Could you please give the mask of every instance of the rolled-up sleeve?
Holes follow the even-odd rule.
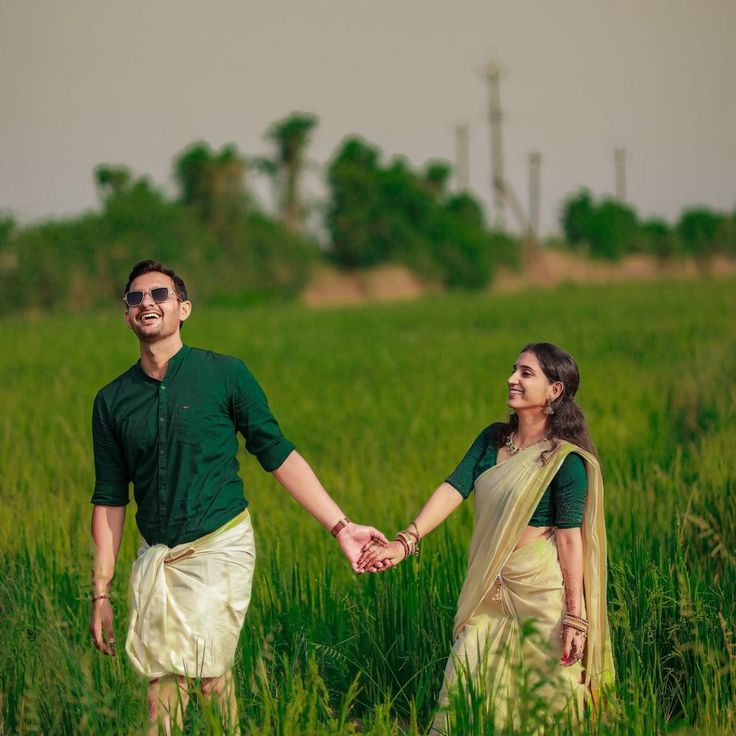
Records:
[[[95,475],[95,484],[91,502],[96,505],[121,506],[129,503],[129,489],[130,477],[120,443],[112,430],[106,406],[99,393],[95,399],[92,418],[92,429],[94,453]]]
[[[257,458],[263,469],[270,472],[278,469],[296,446],[285,437],[270,410],[266,396],[254,376],[242,362],[237,360],[231,387],[231,393],[236,427],[245,439],[246,449]]]

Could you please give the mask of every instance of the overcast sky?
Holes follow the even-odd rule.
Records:
[[[271,122],[296,110],[314,112],[321,120],[309,151],[312,159],[325,165],[345,135],[358,132],[389,155],[404,154],[417,166],[432,158],[454,159],[456,125],[469,125],[472,190],[487,203],[490,199],[486,65],[493,60],[500,66],[506,175],[523,203],[527,202],[529,150],[541,151],[542,222],[546,230],[554,229],[563,196],[585,184],[597,195],[614,192],[614,148],[627,149],[627,198],[644,214],[675,218],[683,206],[701,203],[732,211],[736,205],[736,8],[735,0],[539,0],[535,2],[487,0],[125,0],[0,0],[0,206],[23,221],[76,212],[97,206],[91,171],[98,162],[124,163],[171,190],[171,157],[196,138],[218,146],[233,140],[248,155],[269,152],[262,135]],[[321,194],[315,174],[307,183],[312,197]]]

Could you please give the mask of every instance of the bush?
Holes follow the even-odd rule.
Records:
[[[422,175],[414,172],[405,160],[398,158],[386,166],[382,166],[378,149],[357,138],[350,138],[344,142],[329,167],[330,200],[327,221],[331,237],[331,256],[336,263],[344,267],[365,267],[388,261],[401,262],[425,276],[440,281],[450,288],[483,288],[490,281],[494,267],[492,239],[485,227],[480,205],[467,194],[448,196],[446,190],[450,167],[442,162],[430,162]]]
[[[232,303],[246,303],[267,298],[290,297],[305,284],[318,249],[313,243],[290,233],[267,217],[236,208],[215,226],[205,223],[195,209],[180,203],[168,201],[144,179],[105,189],[103,211],[77,217],[34,225],[12,233],[12,227],[0,228],[0,310],[68,308],[77,310],[118,300],[133,263],[146,258],[153,258],[174,267],[187,281],[196,276],[190,291],[195,298],[226,300]]]
[[[701,207],[684,210],[677,224],[677,231],[682,241],[685,252],[694,256],[706,258],[716,254],[736,255],[736,218]]]
[[[583,190],[577,195],[571,198],[563,205],[562,224],[567,240],[572,246],[588,250],[591,256],[615,261],[625,254],[635,249],[639,230],[639,225],[636,213],[631,207],[609,198],[603,200],[599,205],[595,204],[589,191]]]

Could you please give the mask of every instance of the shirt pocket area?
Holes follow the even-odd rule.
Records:
[[[200,401],[180,401],[176,406],[173,423],[173,437],[180,445],[201,446],[211,439],[213,431],[217,424],[218,417],[211,409],[207,412]]]

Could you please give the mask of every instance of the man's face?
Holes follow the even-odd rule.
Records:
[[[141,304],[135,307],[126,307],[125,318],[126,325],[131,328],[142,342],[153,343],[167,338],[178,333],[180,328],[180,322],[187,319],[191,310],[191,303],[187,301],[179,301],[172,278],[156,271],[138,276],[131,284],[129,291],[143,291],[144,295]],[[167,287],[169,291],[169,297],[165,302],[155,303],[151,295],[151,290],[159,287]]]

